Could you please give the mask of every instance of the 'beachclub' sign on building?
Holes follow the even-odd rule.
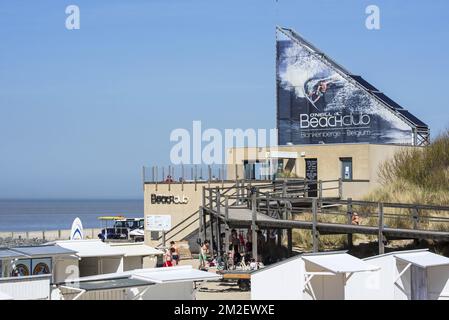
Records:
[[[186,204],[190,201],[188,197],[183,195],[181,196],[176,196],[172,195],[166,196],[168,195],[163,195],[151,194],[151,204]]]
[[[426,130],[427,126],[362,78],[348,72],[290,29],[277,28],[277,62],[276,66],[277,80],[277,125],[279,132],[279,145],[291,144],[352,143],[414,144],[415,127]]]

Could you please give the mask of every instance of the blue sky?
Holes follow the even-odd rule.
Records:
[[[433,135],[449,126],[447,82],[446,76],[449,72],[448,52],[449,2],[445,0],[422,1],[412,0],[362,0],[242,1],[100,0],[42,1],[0,0],[0,198],[142,198],[141,165],[168,164],[170,147],[169,135],[173,128],[191,128],[192,120],[201,120],[204,127],[225,128],[273,128],[275,124],[275,25],[291,27],[352,72],[362,76],[431,126]],[[379,5],[381,12],[381,30],[373,31],[365,28],[365,7],[370,4]],[[79,5],[81,13],[81,30],[65,30],[65,7],[71,4]]]

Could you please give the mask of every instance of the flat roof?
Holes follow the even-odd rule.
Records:
[[[360,259],[345,253],[339,252],[334,253],[315,254],[307,255],[302,255],[302,258],[306,261],[310,262],[319,266],[335,274],[340,273],[347,273],[360,272],[375,271],[381,269],[378,267],[370,264]]]
[[[120,278],[101,280],[94,280],[71,283],[65,286],[76,289],[80,289],[88,291],[105,290],[110,290],[123,288],[138,287],[143,286],[154,285],[155,283],[147,280],[137,279],[129,277]]]
[[[414,265],[424,268],[436,266],[449,265],[449,258],[430,252],[426,251],[424,252],[404,253],[400,253],[393,255],[398,259],[408,263],[412,263]]]
[[[164,255],[164,252],[153,247],[146,245],[142,243],[128,243],[124,244],[120,243],[111,243],[110,246],[113,247],[117,248],[124,252],[124,257],[139,256],[160,255]]]
[[[77,256],[82,258],[93,257],[119,256],[123,256],[125,253],[120,248],[111,246],[105,243],[100,240],[68,240],[64,241],[56,241],[56,244],[64,248],[75,251]]]
[[[10,248],[13,250],[24,254],[30,257],[40,256],[44,256],[67,255],[71,255],[76,254],[76,251],[65,248],[58,245],[42,245],[38,246],[29,246]]]

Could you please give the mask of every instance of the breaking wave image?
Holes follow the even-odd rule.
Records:
[[[412,140],[412,131],[410,126],[390,109],[383,105],[368,92],[347,79],[344,75],[323,57],[319,57],[313,50],[282,34],[278,38],[277,76],[278,90],[278,114],[281,115],[277,125],[290,126],[289,137],[280,137],[280,144],[291,143],[321,143],[325,140],[318,133],[305,135],[304,131],[340,130],[338,134],[331,135],[327,133],[324,137],[330,137],[327,142],[372,142],[410,144]],[[365,123],[363,127],[348,121],[354,115],[368,115],[370,120],[369,126]],[[346,132],[351,136],[346,136],[345,130],[367,129],[363,135],[353,132]],[[315,114],[323,114],[321,118],[308,117]],[[304,119],[311,119],[310,127]],[[329,119],[324,119],[324,114]],[[331,127],[326,127],[329,122]]]

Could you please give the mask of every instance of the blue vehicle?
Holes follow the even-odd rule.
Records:
[[[99,217],[99,219],[105,222],[105,226],[98,235],[101,240],[112,239],[125,240],[129,240],[129,233],[136,229],[143,228],[144,222],[144,218],[126,218],[122,216],[108,216],[106,217]],[[107,227],[108,221],[114,221],[113,227]]]

